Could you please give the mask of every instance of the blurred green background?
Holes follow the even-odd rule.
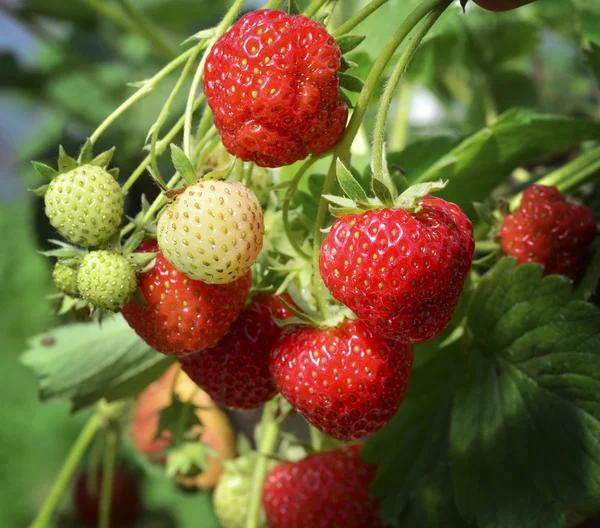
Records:
[[[155,45],[132,28],[119,0],[0,0],[0,306],[0,335],[3,343],[0,358],[0,400],[3,404],[0,431],[0,527],[26,527],[45,498],[61,464],[86,417],[85,412],[70,416],[68,403],[38,404],[35,378],[17,361],[29,337],[58,323],[44,299],[52,290],[49,262],[37,253],[54,235],[43,215],[42,201],[26,191],[40,184],[28,161],[34,159],[53,165],[59,143],[75,154],[94,128],[134,90],[125,83],[147,79],[168,60],[187,36],[216,23],[230,2],[223,0],[131,0],[133,5],[158,26],[167,45]],[[417,57],[390,115],[394,151],[424,136],[444,134],[458,138],[481,129],[492,114],[517,105],[559,114],[598,117],[598,87],[591,72],[600,64],[588,64],[580,46],[593,31],[600,38],[600,25],[588,24],[582,13],[583,0],[540,0],[516,13],[497,15],[470,5],[465,17],[456,10],[446,14]],[[148,473],[138,467],[147,512],[139,526],[216,527],[208,493],[183,494],[156,472]],[[117,145],[114,164],[126,175],[141,161],[144,139],[176,77],[172,77],[116,123],[99,141],[97,151]],[[372,62],[406,12],[417,3],[413,0],[393,0],[355,31],[369,37],[351,58],[360,65],[357,74],[364,78]],[[137,184],[128,196],[128,214],[135,214],[142,192],[152,197],[157,191],[148,181]],[[365,4],[367,0],[341,0],[333,16],[334,25]],[[66,497],[57,526],[77,526],[72,518],[70,501]],[[182,96],[172,111],[171,119],[179,117],[185,101]],[[137,461],[126,448],[123,455],[135,469]],[[259,7],[260,2],[248,2],[247,8]]]

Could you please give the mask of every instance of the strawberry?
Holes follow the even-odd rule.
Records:
[[[580,276],[584,268],[588,248],[596,236],[596,226],[592,210],[585,206],[569,203],[556,187],[535,185],[528,188],[524,193],[519,208],[504,219],[501,230],[501,244],[507,255],[516,257],[518,263],[533,262],[544,264],[544,274],[562,274],[574,280]]]
[[[314,453],[297,462],[284,462],[275,467],[266,478],[263,490],[263,504],[269,528],[377,528],[382,526],[379,516],[379,502],[369,496],[369,488],[376,472],[376,466],[368,465],[359,460],[362,446],[354,444],[331,451]]]
[[[90,252],[85,255],[82,261],[77,274],[77,288],[82,298],[86,300],[93,306],[103,310],[118,311],[128,303],[136,288],[136,274],[133,266],[128,259],[121,255],[111,251],[100,250]]]
[[[344,132],[348,113],[346,104],[340,96],[337,74],[341,66],[341,52],[334,38],[319,24],[301,15],[289,16],[282,11],[258,10],[245,15],[216,42],[207,59],[204,77],[204,90],[214,115],[214,123],[227,150],[237,157],[264,167],[278,167],[291,164],[313,153],[325,152],[335,146]]]
[[[238,182],[228,182],[209,180],[187,187],[167,208],[159,218],[157,228],[158,243],[166,259],[178,270],[193,279],[200,280],[210,284],[223,284],[230,283],[246,275],[262,249],[263,239],[263,216],[261,206],[253,192]]]
[[[345,319],[337,328],[318,328],[291,326],[286,328],[271,351],[270,368],[275,383],[284,398],[309,422],[322,432],[339,440],[358,439],[377,431],[387,424],[398,409],[405,395],[413,364],[412,346],[403,342],[388,340],[377,335],[359,320]]]
[[[536,0],[473,0],[475,4],[487,10],[496,12],[500,12],[512,10],[534,2]]]
[[[215,347],[191,354],[179,359],[184,371],[202,388],[207,391],[216,402],[229,408],[245,410],[258,408],[271,399],[277,392],[269,371],[269,358],[270,350],[282,331],[272,318],[285,319],[293,315],[283,307],[277,296],[271,294],[255,297],[238,319],[231,327],[228,333]]]
[[[160,352],[169,355],[181,356],[215,345],[227,332],[231,324],[238,317],[244,306],[251,286],[251,271],[247,273],[236,281],[222,285],[212,285],[199,281],[193,280],[173,267],[159,250],[156,242],[146,241],[139,246],[138,251],[159,252],[156,258],[156,264],[149,272],[138,276],[138,285],[147,302],[147,307],[132,301],[125,306],[121,312],[129,324],[147,344]]]
[[[50,183],[44,196],[46,213],[53,227],[69,242],[85,247],[97,246],[106,240],[118,230],[123,213],[124,203],[124,197],[120,187],[111,174],[100,167],[88,164],[77,167],[68,172],[57,175]]]
[[[52,278],[57,289],[67,295],[76,296],[79,294],[77,284],[77,270],[74,269],[66,265],[59,261],[57,261],[53,269]]]
[[[361,214],[351,214],[336,220],[324,241],[320,254],[320,271],[324,282],[335,298],[344,304],[371,327],[375,333],[393,339],[404,339],[414,343],[421,343],[433,338],[446,328],[454,311],[470,268],[474,247],[473,230],[470,221],[459,207],[442,199],[425,196],[412,211],[400,208],[371,210]]]
[[[125,467],[118,467],[115,471],[112,490],[111,501],[110,526],[114,528],[122,528],[132,525],[140,515],[142,509],[142,505],[138,483],[133,475]],[[97,470],[95,482],[90,482],[91,473],[81,472],[76,481],[73,491],[73,500],[78,518],[83,522],[85,526],[94,527],[98,526],[100,509],[100,494],[103,480],[102,471]]]

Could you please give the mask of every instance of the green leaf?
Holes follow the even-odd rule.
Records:
[[[360,78],[341,72],[337,74],[339,81],[340,87],[352,92],[358,93],[362,91],[364,83]]]
[[[89,162],[92,165],[100,167],[105,168],[109,165],[112,160],[116,147],[112,147],[112,148],[100,154]],[[118,171],[116,176],[112,173],[116,180],[118,176]]]
[[[336,175],[339,184],[346,197],[356,203],[368,203],[368,198],[365,191],[349,170],[340,159],[336,159]]]
[[[377,178],[373,178],[371,183],[373,192],[376,197],[384,206],[388,207],[392,207],[394,203],[394,198],[388,186],[381,180]]]
[[[340,48],[342,55],[343,55],[353,50],[361,44],[366,37],[365,35],[360,35],[349,34],[338,37],[336,41]]]
[[[28,350],[22,357],[22,362],[32,370],[38,379],[41,401],[64,399],[71,400],[75,410],[88,406],[102,398],[113,400],[126,398],[134,395],[163,372],[172,361],[149,347],[139,338],[122,317],[116,316],[104,321],[101,326],[95,323],[78,323],[60,327],[31,339]]]
[[[188,185],[192,185],[197,182],[197,176],[192,164],[181,148],[174,144],[171,144],[171,155],[173,164],[177,172],[178,172]]]
[[[60,173],[68,172],[76,168],[77,164],[76,160],[69,156],[67,154],[61,144],[59,148],[58,169]]]
[[[600,134],[600,125],[590,120],[539,114],[528,110],[514,109],[503,114],[493,125],[478,132],[464,141],[440,159],[424,173],[419,176],[416,182],[439,180],[449,180],[449,184],[439,196],[463,207],[471,216],[474,212],[470,202],[484,200],[496,187],[507,179],[514,169],[548,154],[556,153],[577,145],[586,140],[598,138]]]
[[[590,304],[573,300],[571,281],[555,274],[542,279],[542,266],[532,264],[516,265],[514,259],[504,258],[480,282],[469,309],[468,329],[472,342],[468,365],[453,403],[450,443],[450,455],[457,502],[464,517],[475,519],[481,528],[526,526],[563,527],[563,512],[568,509],[584,514],[596,513],[600,508],[600,325],[600,312]]]
[[[421,184],[417,184],[413,185],[406,190],[396,199],[395,204],[399,207],[407,209],[411,209],[415,207],[419,201],[429,194],[443,190],[448,183],[440,180],[436,182],[429,182]]]
[[[90,140],[88,138],[81,150],[77,161],[79,165],[87,164],[90,163],[93,158],[93,146]]]
[[[584,51],[586,59],[587,65],[594,75],[598,84],[600,84],[600,44],[595,44],[591,43],[589,49]]]
[[[45,164],[35,161],[31,161],[34,168],[39,174],[45,178],[50,181],[56,177],[59,173],[51,167]]]
[[[589,300],[596,291],[600,282],[600,247],[597,247],[584,275],[578,285],[575,291],[575,297],[581,300]]]
[[[302,13],[302,12],[297,4],[298,3],[294,0],[288,0],[288,14],[291,15],[298,15]]]

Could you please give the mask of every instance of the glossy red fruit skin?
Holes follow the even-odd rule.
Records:
[[[497,12],[502,12],[516,9],[528,4],[532,3],[536,0],[473,0],[474,3],[487,10]]]
[[[158,252],[155,267],[148,272],[138,276],[138,284],[148,304],[144,306],[132,301],[120,311],[128,323],[147,344],[161,353],[178,357],[213,346],[225,335],[244,307],[251,287],[251,272],[231,283],[219,285],[210,285],[198,280],[193,280],[175,269],[160,252],[156,241],[145,241],[139,247],[139,251]]]
[[[277,391],[269,370],[269,355],[273,345],[283,330],[274,322],[273,318],[286,319],[292,316],[275,295],[265,294],[254,298],[231,327],[226,336],[215,346],[179,359],[183,369],[193,381],[207,392],[218,403],[232,409],[246,410],[258,408],[275,396]]]
[[[544,265],[544,275],[561,274],[575,280],[580,276],[584,269],[588,249],[596,235],[597,229],[593,213],[588,207],[567,202],[564,197],[556,187],[535,185],[528,188],[523,194],[520,206],[515,212],[504,219],[501,230],[501,245],[507,255],[515,257],[518,263],[534,262]]]
[[[321,276],[334,297],[349,308],[378,334],[393,339],[402,339],[415,343],[422,343],[435,337],[447,327],[457,304],[470,268],[474,249],[473,228],[465,213],[456,205],[438,198],[426,197],[420,203],[421,208],[416,214],[403,209],[385,209],[369,211],[361,215],[349,215],[336,220],[323,243],[319,259]]]
[[[271,374],[280,393],[308,422],[324,433],[339,440],[359,439],[377,431],[386,425],[398,409],[405,395],[412,370],[413,356],[412,346],[404,342],[388,340],[378,336],[361,321],[345,319],[337,328],[318,328],[291,326],[286,328],[271,351],[270,360]]]
[[[327,152],[338,142],[344,132],[348,113],[347,106],[339,94],[339,82],[336,75],[341,65],[341,52],[334,38],[319,24],[301,15],[290,16],[281,11],[258,10],[245,15],[216,42],[207,59],[204,78],[204,91],[214,116],[214,122],[225,147],[231,154],[264,167],[278,167],[291,164],[313,153]]]
[[[266,478],[263,490],[263,504],[269,528],[378,528],[383,526],[379,517],[379,502],[369,495],[369,489],[375,474],[377,467],[363,463],[360,459],[361,445],[350,445],[335,450],[315,453],[297,462],[284,462],[275,467]]]
[[[112,494],[110,524],[110,528],[123,528],[129,526],[136,521],[142,509],[142,504],[137,481],[129,471],[121,467],[115,471]],[[102,484],[102,471],[98,470],[95,489],[95,494],[90,493],[88,482],[88,473],[82,471],[78,476],[73,489],[73,501],[78,518],[87,526],[92,527],[98,526],[100,506],[100,492]]]

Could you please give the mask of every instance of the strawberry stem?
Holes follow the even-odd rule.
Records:
[[[99,528],[110,528],[111,524],[110,522],[111,504],[112,498],[118,440],[118,433],[114,428],[110,427],[106,433],[102,478],[102,482],[100,498]]]
[[[278,409],[279,411],[278,398],[276,397],[265,404],[263,411],[260,427],[260,443],[258,447],[258,455],[255,463],[252,477],[251,490],[246,528],[259,528],[259,520],[260,510],[262,503],[262,496],[263,484],[268,468],[268,458],[275,449],[279,433],[279,423],[277,419]]]
[[[304,16],[305,16],[310,18],[317,14],[320,9],[326,4],[328,0],[312,0],[312,1],[306,9],[304,13],[303,12]]]
[[[68,456],[63,465],[51,491],[43,506],[35,519],[31,525],[31,528],[44,528],[49,525],[53,514],[71,481],[72,477],[79,466],[82,459],[101,426],[101,419],[99,415],[94,414],[87,423],[74,443]]]
[[[380,7],[390,0],[373,0],[351,18],[335,30],[332,34],[335,38],[348,33],[354,29],[359,24],[367,18]]]
[[[386,173],[383,166],[385,159],[384,147],[386,132],[386,123],[390,108],[396,89],[408,67],[418,47],[427,34],[450,3],[448,0],[430,13],[408,44],[395,67],[384,91],[377,114],[374,132],[373,159],[373,177],[378,177],[382,174]]]

